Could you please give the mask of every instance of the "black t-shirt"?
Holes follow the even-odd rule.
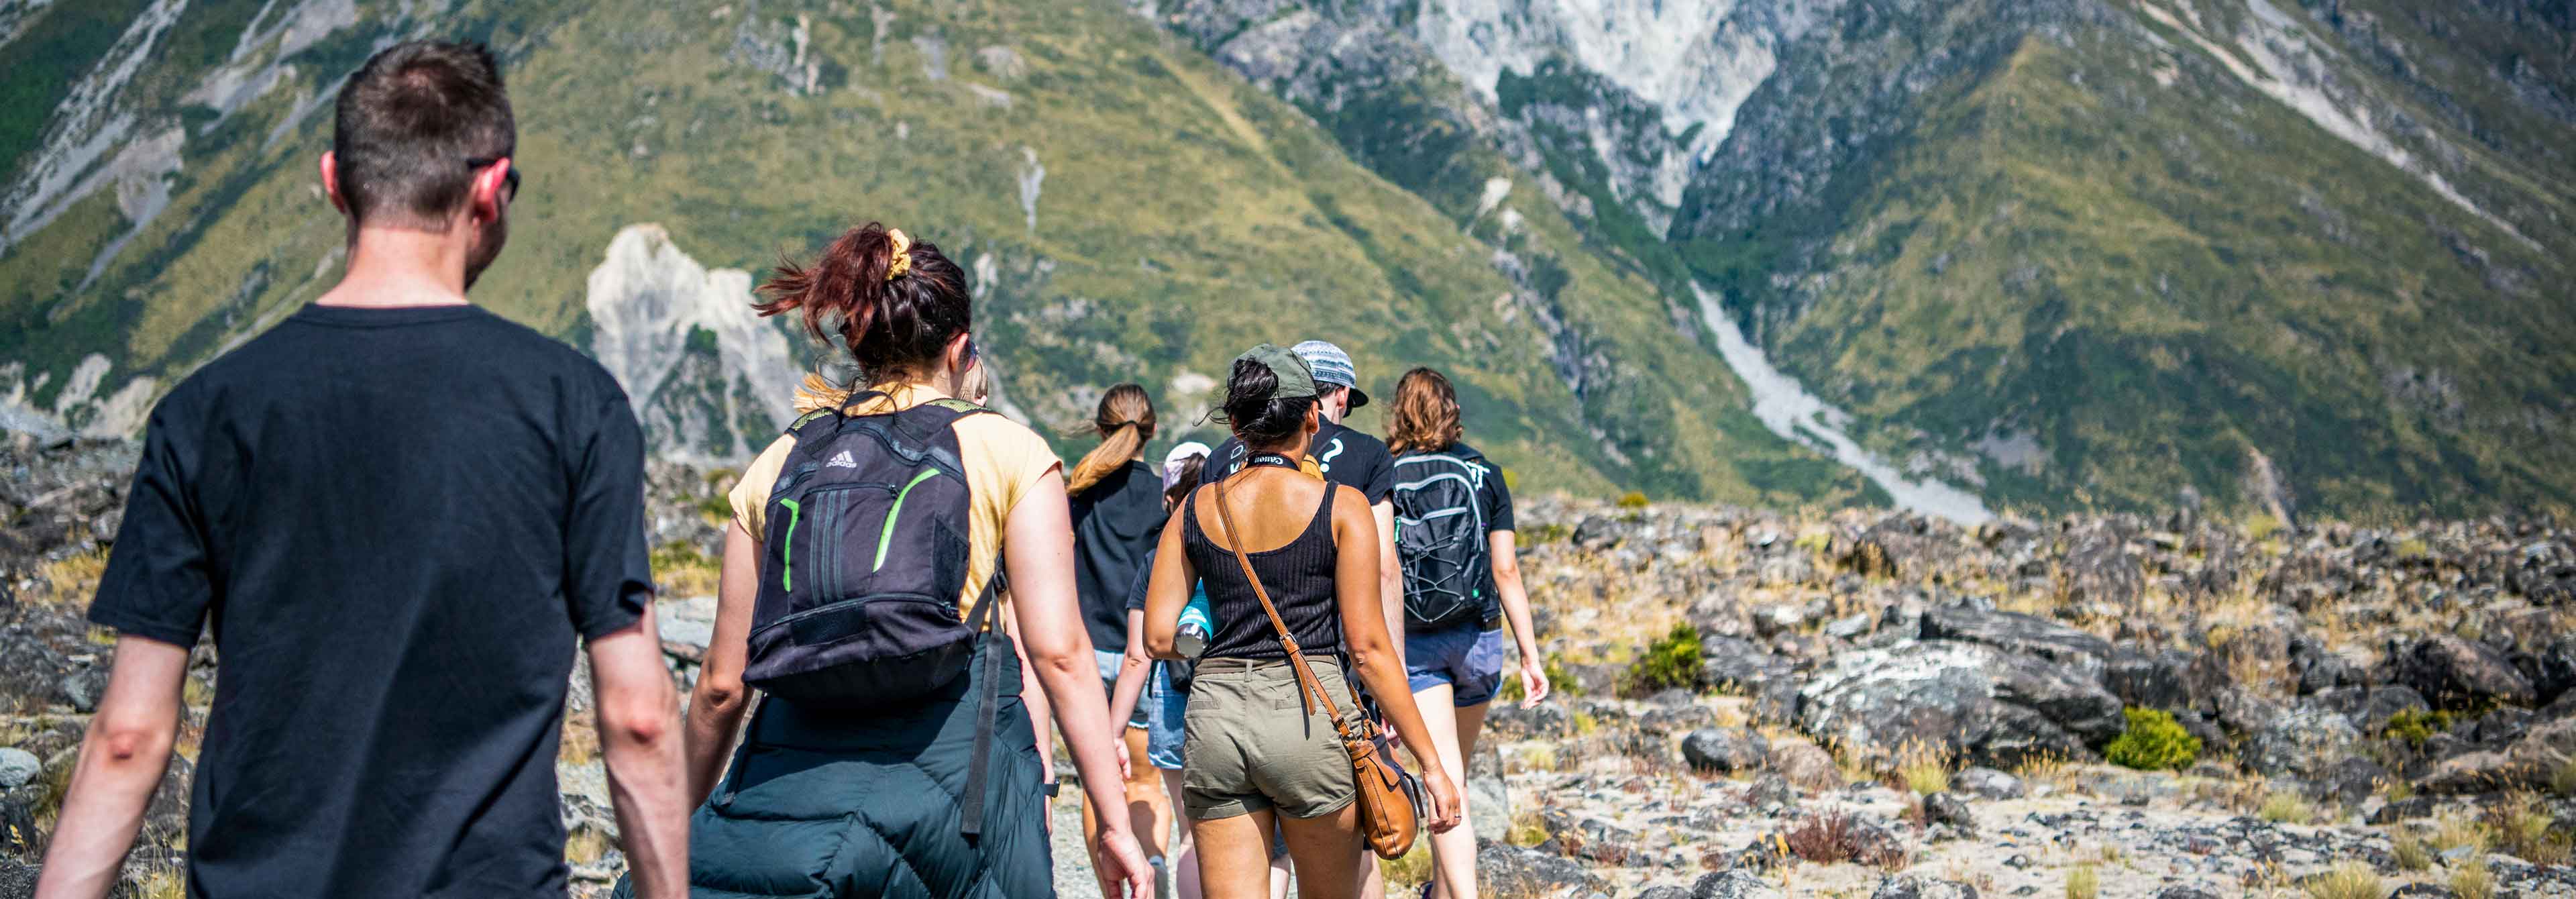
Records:
[[[1317,461],[1328,481],[1353,487],[1372,505],[1385,502],[1393,487],[1392,457],[1384,443],[1374,436],[1332,422],[1322,422],[1308,453]],[[1248,462],[1249,452],[1239,439],[1228,437],[1209,457],[1217,472],[1209,480],[1239,471]]]
[[[1169,514],[1164,505],[1160,476],[1141,461],[1130,461],[1069,501],[1074,541],[1076,586],[1080,604],[1095,651],[1123,652],[1127,644],[1126,596],[1156,544]]]
[[[554,760],[577,637],[601,637],[637,622],[650,601],[641,482],[642,438],[624,392],[601,366],[564,345],[470,305],[369,309],[310,306],[183,381],[153,411],[126,513],[90,619],[125,634],[188,647],[209,621],[220,658],[215,696],[194,781],[188,842],[194,896],[563,897],[568,889]]]

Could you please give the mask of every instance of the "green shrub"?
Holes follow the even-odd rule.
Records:
[[[1697,629],[1689,624],[1676,624],[1665,637],[1656,641],[1632,664],[1627,677],[1629,692],[1642,695],[1669,688],[1689,688],[1695,685],[1702,666],[1702,645]]]
[[[2436,733],[2447,731],[2454,722],[2454,714],[2446,710],[2403,709],[2392,715],[2382,730],[2382,737],[2404,740],[2411,746],[2419,748]]]
[[[1644,493],[1636,491],[1629,491],[1620,497],[1617,502],[1618,508],[1635,510],[1644,509],[1650,502]]]
[[[2112,763],[2138,770],[2183,770],[2195,762],[2202,747],[2201,741],[2184,730],[2170,713],[2159,710],[2130,707],[2125,710],[2128,729],[2105,748],[2106,757]]]

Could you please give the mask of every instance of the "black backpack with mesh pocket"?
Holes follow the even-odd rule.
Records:
[[[1390,497],[1396,524],[1395,541],[1403,576],[1407,617],[1411,625],[1435,627],[1485,619],[1497,604],[1492,594],[1487,525],[1480,497],[1486,477],[1498,476],[1481,456],[1460,446],[1439,452],[1409,452],[1394,458],[1395,485]]]

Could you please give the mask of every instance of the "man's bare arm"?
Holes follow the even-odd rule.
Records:
[[[175,740],[189,648],[145,638],[122,635],[118,640],[109,684],[87,731],[35,893],[41,899],[97,899],[108,894],[131,847],[154,792],[164,776]]]
[[[595,689],[599,730],[620,837],[639,899],[677,899],[688,894],[687,805],[675,689],[664,663],[653,616],[648,612],[636,625],[589,641],[588,649]]]

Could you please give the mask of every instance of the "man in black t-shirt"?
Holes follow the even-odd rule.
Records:
[[[37,891],[45,897],[103,897],[112,886],[173,746],[190,649],[209,625],[219,653],[215,693],[194,775],[187,843],[191,896],[564,897],[568,884],[555,764],[571,664],[586,641],[612,801],[640,896],[677,898],[686,887],[686,820],[675,697],[652,621],[642,502],[642,438],[625,394],[605,369],[566,346],[466,303],[465,290],[500,251],[518,184],[511,113],[494,60],[483,47],[411,41],[375,55],[338,93],[333,149],[320,160],[324,192],[352,221],[343,281],[312,304],[181,382],[154,408],[121,529],[89,617],[119,632],[111,678],[83,745]]]

